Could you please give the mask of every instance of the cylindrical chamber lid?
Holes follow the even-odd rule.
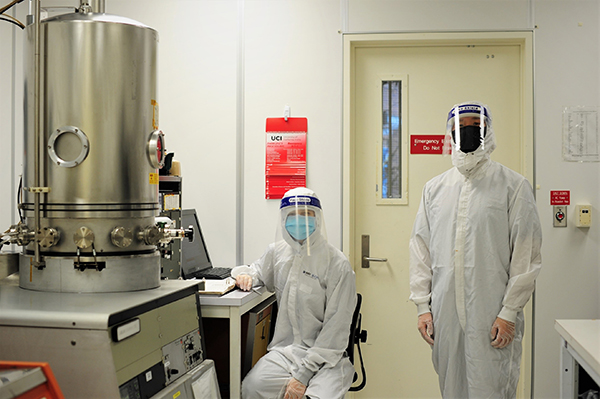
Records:
[[[156,31],[156,30],[135,20],[121,16],[102,13],[69,13],[48,18],[41,21],[42,23],[65,22],[96,22],[113,23],[130,25],[150,29]]]

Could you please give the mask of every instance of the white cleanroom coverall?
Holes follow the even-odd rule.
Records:
[[[515,398],[519,372],[523,326],[522,309],[530,297],[541,266],[541,227],[531,186],[524,177],[500,164],[490,160],[489,155],[495,147],[494,132],[489,125],[485,139],[485,149],[479,148],[477,163],[457,162],[464,158],[459,149],[453,147],[453,162],[456,167],[430,180],[424,187],[421,204],[417,214],[410,243],[410,276],[411,298],[417,306],[419,315],[432,312],[434,337],[432,357],[443,398]],[[514,341],[502,350],[491,347],[490,331],[497,317],[516,324]]]
[[[269,245],[262,257],[248,267],[237,267],[232,272],[233,277],[243,273],[253,275],[253,286],[264,285],[270,291],[275,291],[278,307],[278,312],[273,340],[269,345],[267,355],[263,356],[244,379],[242,393],[243,399],[283,397],[288,381],[293,377],[308,387],[305,394],[311,398],[334,399],[343,397],[350,387],[354,374],[354,368],[345,355],[352,317],[356,303],[356,290],[354,273],[345,255],[328,243],[321,233],[323,222],[320,208],[307,206],[316,213],[317,225],[315,231],[301,243],[293,239],[284,227],[286,218],[294,206],[281,208],[282,240]]]

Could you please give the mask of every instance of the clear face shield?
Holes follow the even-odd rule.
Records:
[[[294,189],[287,193],[281,201],[280,210],[280,221],[277,235],[293,246],[301,246],[306,245],[307,249],[307,254],[310,255],[310,246],[320,239],[326,239],[321,207],[319,200],[313,192],[307,189]]]
[[[465,154],[472,153],[479,149],[486,151],[485,139],[490,128],[491,130],[491,117],[489,111],[485,105],[473,102],[455,105],[448,115],[446,130],[446,134],[443,151],[445,155],[459,151]]]

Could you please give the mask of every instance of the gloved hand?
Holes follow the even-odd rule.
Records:
[[[291,378],[288,382],[285,393],[284,399],[302,399],[307,387],[295,378]]]
[[[425,341],[429,344],[433,346],[434,344],[434,328],[433,323],[432,314],[433,313],[430,312],[419,315],[418,320],[418,329],[422,336]]]
[[[515,332],[515,324],[513,323],[497,317],[495,321],[492,326],[491,333],[491,340],[492,338],[491,346],[497,349],[501,349],[504,348],[510,344],[514,338]]]
[[[236,285],[241,289],[245,291],[247,291],[251,290],[253,283],[253,277],[247,274],[241,274],[236,277]]]

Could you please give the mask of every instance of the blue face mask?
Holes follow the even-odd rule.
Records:
[[[296,240],[300,241],[304,240],[315,231],[316,227],[316,218],[313,216],[299,216],[291,215],[286,218],[285,227],[288,233]]]

